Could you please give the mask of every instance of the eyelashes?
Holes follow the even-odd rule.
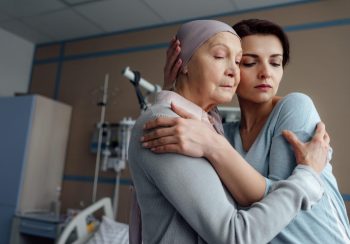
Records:
[[[219,60],[222,59],[227,58],[224,56],[214,56],[214,58]],[[235,64],[238,65],[240,65],[241,64],[241,60],[235,60]]]
[[[241,66],[248,67],[252,67],[258,63],[256,62],[252,62],[250,63],[241,63]],[[270,65],[274,67],[279,67],[283,65],[280,63],[269,63]]]

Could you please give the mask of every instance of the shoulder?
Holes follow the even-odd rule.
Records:
[[[172,111],[170,107],[165,105],[159,104],[150,107],[145,111],[143,111],[139,117],[137,119],[133,127],[132,132],[130,144],[131,147],[133,147],[133,144],[136,144],[144,133],[144,126],[147,122],[155,119],[159,117],[179,117],[176,113]]]
[[[313,131],[316,125],[320,120],[318,113],[312,100],[308,95],[301,93],[294,92],[287,95],[280,100],[276,106],[274,113],[274,119],[275,129],[278,135],[280,130],[287,129],[294,131],[298,130],[302,130]]]
[[[311,98],[307,95],[303,93],[295,92],[293,93],[291,93],[282,98],[279,103],[280,103],[282,107],[295,107],[299,109],[300,109],[300,106],[302,106],[302,108],[314,107],[314,104]]]
[[[144,124],[149,121],[155,119],[159,117],[179,117],[176,113],[171,110],[170,106],[165,105],[161,104],[155,104],[157,105],[153,105],[143,112],[142,113],[136,121],[135,126],[133,126],[137,128],[139,127],[143,127]]]
[[[145,132],[144,128],[144,124],[151,120],[155,119],[162,116],[167,117],[178,117],[178,115],[172,111],[170,107],[162,104],[158,104],[150,107],[145,111],[144,110],[134,124],[130,138],[128,150],[129,150],[129,165],[139,164],[141,168],[145,168],[144,167],[145,162],[151,160],[149,159],[155,160],[159,158],[164,158],[161,156],[155,157],[154,153],[152,153],[149,149],[145,149],[140,142],[141,137],[143,136]]]
[[[308,95],[302,93],[294,92],[296,93],[291,93],[282,98],[277,104],[275,109],[279,116],[303,116],[301,117],[313,115],[311,116],[313,116],[318,113],[317,112],[314,104],[312,100]]]

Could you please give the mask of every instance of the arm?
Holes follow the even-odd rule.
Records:
[[[143,136],[144,146],[157,153],[173,152],[193,157],[206,157],[215,169],[235,200],[242,206],[246,206],[262,199],[266,189],[266,183],[265,178],[261,175],[241,157],[225,138],[214,131],[205,124],[200,121],[191,118],[191,115],[172,104],[173,110],[189,120],[183,120],[176,118],[167,118],[161,117],[146,124],[146,129],[152,129],[159,126],[172,126],[170,127],[157,129]]]
[[[247,211],[238,211],[234,203],[230,202],[223,188],[219,178],[211,166],[202,158],[193,158],[175,154],[155,154],[148,150],[141,149],[140,156],[143,160],[140,164],[144,171],[164,196],[176,209],[197,233],[208,243],[267,243],[291,221],[300,209],[308,209],[321,197],[323,190],[319,179],[316,173],[306,166],[298,166],[291,177],[286,181],[281,181],[273,185],[270,194],[260,202],[255,204]],[[323,154],[317,151],[317,155]]]
[[[314,133],[317,123],[321,120],[311,99],[305,95],[300,93],[293,93],[286,96],[281,102],[275,126],[271,143],[269,163],[269,173],[268,178],[275,181],[276,180],[286,179],[292,172],[296,165],[296,160],[291,147],[284,138],[282,134],[283,130],[289,130],[295,133],[301,141],[309,141]]]
[[[248,206],[262,199],[265,193],[266,187],[266,183],[265,178],[248,163],[245,160],[231,145],[224,136],[217,134],[210,138],[210,141],[206,142],[204,140],[200,142],[205,144],[204,151],[204,157],[208,159],[215,169],[224,184],[237,202],[242,206]]]

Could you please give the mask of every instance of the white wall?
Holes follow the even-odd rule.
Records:
[[[35,45],[32,43],[6,31],[0,28],[0,96],[12,96],[16,92],[27,92],[28,87],[30,79],[30,75],[31,67]]]

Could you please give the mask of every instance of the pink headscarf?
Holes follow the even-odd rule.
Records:
[[[184,67],[188,63],[192,56],[199,47],[205,42],[209,39],[216,34],[220,32],[229,32],[235,35],[239,38],[238,34],[234,30],[233,28],[225,23],[215,20],[195,20],[186,23],[181,26],[178,31],[176,35],[179,40],[180,40],[181,46],[180,58],[181,58],[183,62],[182,67]]]

